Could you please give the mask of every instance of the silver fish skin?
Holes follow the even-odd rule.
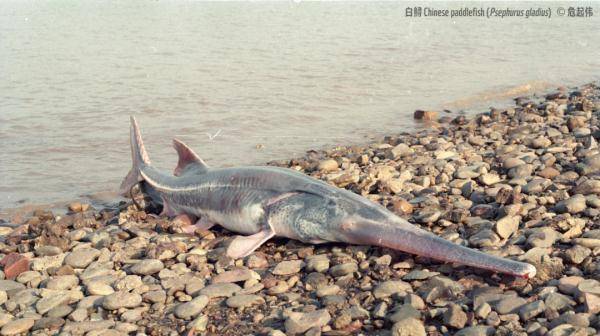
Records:
[[[279,167],[259,166],[224,168],[210,168],[190,149],[180,141],[175,140],[174,145],[179,154],[179,162],[174,175],[160,171],[151,165],[142,141],[138,125],[132,116],[131,123],[131,140],[133,167],[121,185],[121,190],[124,194],[135,184],[143,182],[162,203],[167,214],[173,216],[182,215],[200,219],[196,224],[205,229],[217,224],[229,230],[244,235],[236,237],[228,248],[227,253],[234,258],[248,255],[270,238],[280,236],[308,243],[342,242],[354,244],[382,246],[443,261],[456,263],[527,278],[535,277],[536,270],[533,265],[491,255],[450,242],[413,225],[389,211],[384,207],[348,190],[338,188],[293,170]]]

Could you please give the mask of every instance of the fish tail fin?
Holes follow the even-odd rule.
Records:
[[[128,195],[131,188],[143,180],[141,173],[141,169],[142,167],[150,164],[150,160],[144,146],[139,127],[135,118],[131,115],[130,140],[132,159],[132,168],[122,182],[120,188],[119,193],[124,196]]]

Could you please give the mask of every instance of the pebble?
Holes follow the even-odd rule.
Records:
[[[45,287],[49,289],[60,290],[68,290],[78,285],[79,281],[78,277],[74,275],[65,275],[59,276],[51,277],[47,282]]]
[[[408,318],[396,323],[392,327],[391,332],[392,336],[427,336],[426,332],[422,322],[420,320],[413,318]]]
[[[96,249],[90,248],[82,248],[74,251],[66,255],[64,259],[64,263],[74,268],[86,268],[90,264],[100,255],[100,251]]]
[[[306,271],[310,272],[314,271],[319,272],[324,272],[328,270],[330,266],[330,262],[329,258],[325,255],[314,255],[309,257],[308,256],[306,263]]]
[[[506,216],[496,221],[496,231],[501,238],[506,239],[508,238],[518,230],[520,221],[520,217],[516,216]]]
[[[577,194],[567,199],[560,202],[556,206],[556,210],[560,213],[567,213],[576,214],[581,212],[585,210],[587,206],[586,205],[586,200],[584,195]]]
[[[218,283],[216,284],[212,284],[205,287],[200,290],[199,294],[206,296],[209,298],[224,297],[230,297],[243,289],[239,286],[231,283]]]
[[[142,298],[140,294],[121,291],[117,291],[105,297],[102,303],[102,307],[108,310],[116,310],[122,308],[134,308],[138,306],[142,303]]]
[[[323,309],[305,313],[297,312],[291,312],[285,321],[284,326],[285,324],[286,333],[289,335],[296,335],[301,334],[314,327],[320,328],[328,324],[331,320],[331,316],[327,310]]]
[[[251,307],[249,306],[264,304],[265,300],[261,296],[257,295],[234,295],[236,296],[229,297],[226,301],[227,306],[233,308],[240,308]]]
[[[454,328],[459,329],[463,328],[467,322],[467,316],[460,306],[455,304],[450,304],[443,317],[445,324]]]
[[[524,305],[519,309],[519,314],[522,320],[526,321],[537,316],[542,313],[543,313],[546,308],[543,300],[538,300]]]
[[[101,282],[92,281],[87,284],[86,289],[87,287],[87,292],[91,295],[97,295],[106,296],[111,294],[115,292],[115,291],[111,286]]]
[[[28,331],[33,327],[34,323],[34,319],[28,318],[23,318],[21,319],[13,320],[4,325],[0,331],[0,335],[16,335],[24,333]]]
[[[496,304],[495,309],[499,314],[510,314],[517,313],[521,307],[527,303],[527,301],[520,297],[508,297],[501,300]]]
[[[380,283],[373,291],[373,296],[378,299],[386,298],[398,293],[403,293],[412,291],[410,284],[400,280],[391,280]]]
[[[275,268],[273,269],[272,274],[277,275],[290,275],[298,273],[304,266],[304,262],[301,260],[292,260],[288,261],[283,261],[277,264]]]
[[[320,162],[319,161],[318,169],[325,172],[329,172],[336,171],[338,168],[339,167],[337,161],[336,161],[333,159],[328,159]]]
[[[159,272],[164,269],[164,265],[162,261],[157,259],[145,259],[133,265],[130,270],[133,274],[142,275],[151,275]]]
[[[209,302],[209,297],[205,295],[199,295],[191,301],[180,304],[176,307],[174,313],[179,318],[186,319],[190,319],[199,315]]]
[[[329,269],[329,273],[334,277],[341,277],[358,271],[358,265],[353,262],[349,262],[351,263],[346,263],[337,265],[332,267]]]

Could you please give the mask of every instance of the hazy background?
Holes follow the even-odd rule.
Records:
[[[575,85],[599,79],[600,51],[599,12],[596,5],[594,18],[510,18],[489,20],[484,18],[404,18],[406,3],[207,3],[180,1],[96,1],[0,1],[0,209],[27,203],[42,203],[73,199],[82,195],[115,190],[130,167],[128,115],[137,115],[151,157],[160,167],[172,169],[177,161],[170,141],[175,135],[188,143],[211,165],[262,164],[269,160],[296,157],[306,150],[327,145],[366,142],[369,137],[415,129],[412,114],[416,108],[476,111],[506,103],[505,99],[532,89],[541,91],[560,85]],[[482,6],[535,7],[536,3],[486,3]],[[460,8],[462,4],[439,2],[419,5],[441,8]],[[560,4],[543,2],[538,5],[555,10]]]

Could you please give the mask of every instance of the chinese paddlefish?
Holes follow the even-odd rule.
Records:
[[[162,172],[152,166],[144,146],[136,120],[132,116],[130,136],[133,167],[121,185],[121,193],[127,195],[134,186],[141,182],[151,197],[163,204],[163,214],[184,219],[191,225],[187,227],[191,233],[196,229],[207,230],[216,224],[241,235],[234,238],[227,249],[227,254],[235,259],[247,256],[272,237],[279,236],[314,244],[329,242],[343,242],[362,245],[377,245],[442,261],[456,263],[527,278],[535,277],[536,269],[532,265],[494,256],[452,243],[418,227],[397,216],[382,206],[350,191],[338,188],[290,169],[266,166],[225,168],[209,168],[201,158],[181,141],[174,139],[173,144],[179,156],[178,164],[173,174]]]

